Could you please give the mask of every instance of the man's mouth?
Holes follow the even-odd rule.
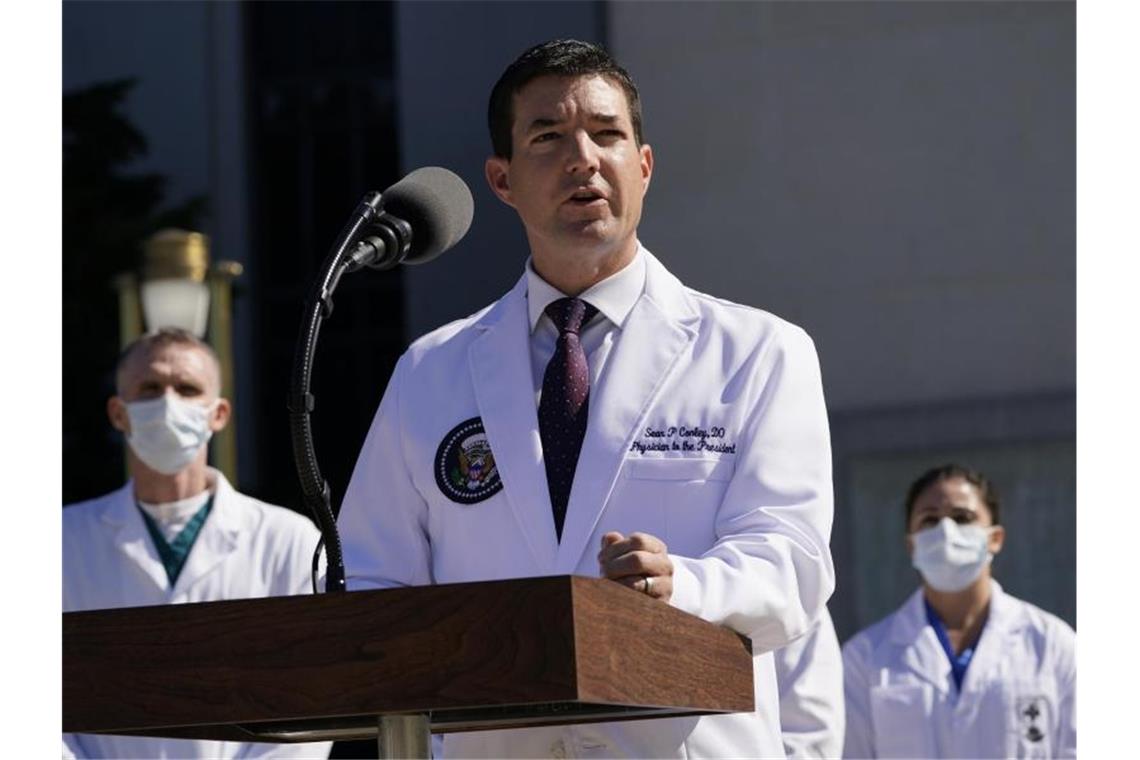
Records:
[[[605,203],[605,197],[600,193],[594,190],[588,189],[580,189],[571,194],[566,202],[578,206],[588,206],[595,203]]]

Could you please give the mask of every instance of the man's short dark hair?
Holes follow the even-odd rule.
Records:
[[[989,509],[994,526],[1000,524],[1000,500],[992,483],[981,473],[970,468],[953,463],[949,463],[928,470],[912,483],[908,490],[906,500],[906,524],[909,526],[916,500],[926,489],[935,484],[946,480],[960,478],[975,486],[978,490],[980,497]]]
[[[600,46],[588,42],[558,39],[537,45],[522,53],[503,73],[491,92],[488,109],[488,122],[494,155],[509,160],[512,156],[513,97],[529,82],[543,76],[581,76],[600,75],[619,85],[624,92],[628,104],[635,139],[638,146],[643,145],[641,105],[638,91],[629,74]]]
[[[154,332],[145,334],[126,346],[120,354],[115,367],[116,392],[122,392],[121,381],[122,373],[134,355],[141,352],[150,353],[160,348],[172,345],[185,345],[204,351],[210,358],[214,366],[220,393],[220,361],[214,349],[207,343],[191,332],[181,328],[165,327]]]

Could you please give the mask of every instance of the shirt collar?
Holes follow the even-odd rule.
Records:
[[[578,296],[596,308],[600,314],[617,326],[621,327],[644,290],[646,279],[646,261],[643,247],[639,243],[634,258],[627,266],[592,286]],[[531,333],[535,330],[548,304],[567,296],[545,281],[534,269],[532,259],[528,258],[526,266],[528,310]]]
[[[208,489],[196,495],[180,500],[158,504],[147,503],[140,500],[137,503],[141,509],[160,525],[165,526],[184,523],[193,517],[206,503],[213,495],[212,491]]]

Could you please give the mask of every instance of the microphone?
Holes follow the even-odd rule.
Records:
[[[423,167],[412,172],[380,194],[379,208],[382,212],[362,228],[359,241],[349,255],[349,271],[366,266],[375,269],[388,269],[401,264],[420,264],[432,260],[456,244],[468,232],[473,216],[473,200],[470,190],[459,176],[442,167]]]

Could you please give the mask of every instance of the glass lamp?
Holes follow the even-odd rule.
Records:
[[[205,338],[210,306],[210,290],[206,281],[209,268],[209,240],[201,233],[170,229],[160,231],[147,240],[144,249],[143,274],[140,289],[143,317],[148,333],[166,327],[183,328],[201,338]]]

